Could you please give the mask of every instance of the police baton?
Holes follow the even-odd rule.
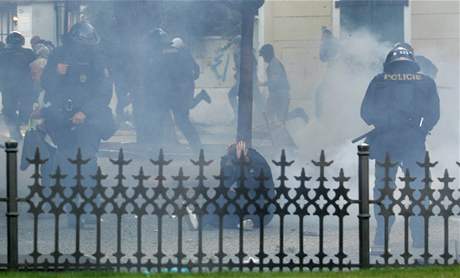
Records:
[[[353,139],[352,138],[352,142],[353,144],[367,137],[373,132],[374,132],[375,129],[374,129],[370,131],[357,137]]]

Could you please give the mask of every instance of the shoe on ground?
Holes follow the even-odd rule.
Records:
[[[247,264],[251,263],[255,264],[259,264],[259,260],[258,258],[249,256],[250,257],[248,257],[243,260],[243,264]]]

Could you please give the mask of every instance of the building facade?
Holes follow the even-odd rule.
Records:
[[[26,44],[28,44],[31,37],[38,35],[45,40],[49,40],[58,45],[61,43],[61,37],[64,32],[69,29],[71,25],[79,20],[81,15],[80,8],[80,1],[69,1],[23,0],[7,0],[0,3],[0,38],[3,42],[8,33],[12,31],[20,31],[26,38]]]
[[[267,0],[259,16],[259,43],[272,43],[285,66],[292,84],[291,96],[293,101],[303,106],[313,115],[316,105],[315,92],[323,79],[327,77],[328,65],[320,61],[319,55],[322,25],[331,29],[336,39],[347,40],[356,30],[365,29],[375,37],[379,45],[385,45],[387,48],[397,41],[405,41],[412,44],[416,53],[428,57],[438,68],[437,80],[442,112],[441,119],[429,141],[432,146],[451,141],[458,148],[460,120],[459,110],[460,104],[459,94],[460,66],[460,1],[438,0],[311,0],[306,1],[286,0]],[[355,90],[348,93],[345,97],[340,96],[341,92],[337,92],[326,101],[338,101],[329,106],[355,110],[354,114],[342,114],[338,111],[324,111],[332,114],[330,121],[345,120],[358,123],[356,129],[349,128],[339,131],[350,139],[369,129],[370,127],[360,126],[359,109],[367,84],[371,80],[336,80],[343,83],[342,87],[345,92],[347,87],[354,86]],[[321,123],[315,124],[315,117],[310,117],[313,119],[309,134],[317,134],[315,129],[321,130]],[[350,79],[359,74],[359,70],[346,77]],[[310,144],[313,136],[308,136],[304,144]],[[329,131],[324,131],[322,136],[327,136]]]
[[[304,107],[310,115],[311,123],[306,129],[291,128],[300,132],[294,136],[308,146],[317,144],[316,149],[326,142],[325,137],[346,141],[366,131],[369,127],[364,126],[359,117],[359,107],[369,81],[379,68],[362,68],[374,64],[380,65],[385,53],[396,41],[406,41],[413,45],[417,54],[421,54],[432,60],[439,70],[437,78],[443,114],[437,128],[443,131],[430,137],[432,144],[450,139],[458,146],[460,119],[459,109],[460,43],[460,1],[440,0],[266,0],[256,20],[255,49],[265,43],[272,43],[275,47],[277,55],[286,67],[291,85],[291,105]],[[4,40],[9,31],[17,30],[25,34],[27,43],[34,34],[59,44],[63,33],[81,18],[81,6],[85,1],[8,0],[0,2],[0,39]],[[219,55],[219,50],[228,44],[228,38],[210,37],[194,51],[202,70],[197,89],[205,88],[212,95],[215,104],[204,109],[195,109],[191,115],[198,121],[210,121],[209,113],[215,114],[211,121],[218,123],[230,120],[232,111],[228,103],[226,94],[235,81],[233,74],[232,48]],[[358,61],[352,66],[346,63],[332,66],[320,60],[321,28],[328,27],[337,39],[348,42],[346,48],[356,48],[354,60],[357,53],[379,56],[374,60]],[[373,40],[352,40],[364,30]],[[322,119],[313,116],[320,105],[324,106]],[[259,60],[259,78],[264,79],[263,61]],[[337,125],[337,119],[346,119],[354,125]],[[318,97],[320,89],[324,90],[322,99]],[[329,87],[324,86],[324,80],[330,81]],[[220,58],[220,64],[214,67]],[[335,133],[330,133],[331,126]],[[338,143],[331,140],[331,145]],[[312,134],[321,136],[308,136]]]

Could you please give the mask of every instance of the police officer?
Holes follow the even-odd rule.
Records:
[[[178,142],[175,131],[172,117],[169,111],[169,104],[171,100],[169,93],[169,76],[164,51],[171,48],[167,33],[162,28],[155,28],[149,32],[145,40],[146,47],[145,52],[145,60],[142,66],[142,90],[133,94],[133,104],[136,128],[137,143],[154,145],[156,147],[174,144]]]
[[[207,92],[203,88],[195,97],[194,93],[195,89],[195,81],[199,78],[200,74],[200,67],[193,57],[191,52],[189,48],[185,44],[181,37],[175,37],[171,42],[171,47],[178,49],[184,60],[185,64],[189,65],[188,71],[192,71],[184,76],[184,88],[190,91],[190,95],[193,97],[191,101],[190,110],[194,109],[197,106],[203,101],[209,104],[212,102],[211,98]]]
[[[404,169],[409,169],[411,176],[418,178],[411,184],[414,189],[420,189],[423,184],[424,170],[415,163],[423,161],[425,152],[425,141],[427,136],[438,121],[440,106],[435,82],[429,76],[419,73],[420,69],[414,58],[413,52],[410,47],[405,47],[397,45],[388,54],[385,61],[383,73],[377,75],[370,83],[361,107],[361,117],[368,125],[372,125],[375,129],[367,135],[366,141],[370,146],[370,157],[378,161],[384,161],[386,152],[390,155],[392,161],[397,161],[399,166]],[[373,249],[375,255],[382,253],[384,244],[384,218],[379,214],[380,210],[379,206],[374,206],[374,212],[376,216],[377,225]],[[410,220],[410,228],[414,248],[423,248],[423,222],[421,216],[412,216]],[[378,199],[384,186],[385,170],[376,163],[375,174],[374,199]],[[391,181],[391,187],[395,189],[396,167],[390,169],[389,177]],[[394,222],[394,217],[390,217],[389,230]]]
[[[41,114],[45,121],[46,130],[57,147],[55,162],[67,176],[64,182],[64,186],[74,186],[75,182],[73,178],[77,175],[75,165],[70,164],[68,158],[75,159],[79,147],[83,159],[92,159],[82,167],[83,182],[84,186],[92,186],[95,182],[89,177],[97,172],[96,154],[99,148],[101,139],[107,139],[112,136],[115,131],[115,126],[111,111],[108,105],[112,95],[112,81],[99,46],[100,38],[92,25],[86,22],[79,22],[72,27],[65,37],[63,46],[56,49],[54,53],[50,56],[42,78],[42,85],[46,91],[45,102],[47,103],[46,108],[42,109]]]
[[[167,104],[174,117],[174,121],[176,125],[183,134],[194,151],[198,151],[201,147],[201,141],[198,132],[190,120],[189,111],[192,105],[194,90],[194,81],[199,75],[199,68],[188,49],[184,47],[177,47],[183,44],[182,39],[179,43],[176,39],[176,45],[172,44],[163,50],[164,65],[162,69],[166,82],[165,87],[165,91],[167,95]]]
[[[26,123],[32,111],[33,102],[36,98],[36,94],[34,94],[32,76],[30,68],[30,64],[34,61],[36,57],[32,50],[23,47],[25,41],[24,36],[20,33],[15,31],[9,34],[6,39],[7,47],[0,52],[0,83],[2,95],[3,111],[4,119],[9,130],[11,137],[17,140],[21,140],[22,136],[20,130],[20,125]]]

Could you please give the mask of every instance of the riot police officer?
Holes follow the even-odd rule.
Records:
[[[191,121],[189,115],[189,111],[192,104],[194,93],[194,82],[197,78],[199,74],[199,68],[193,57],[188,49],[184,47],[177,47],[177,39],[176,42],[176,47],[172,44],[163,50],[163,65],[162,70],[164,75],[165,85],[164,89],[167,97],[166,105],[170,110],[174,117],[174,122],[187,140],[189,144],[194,151],[198,151],[201,147],[201,141],[198,133]]]
[[[0,52],[0,83],[2,95],[3,111],[4,119],[9,130],[11,137],[17,140],[23,139],[19,128],[21,124],[25,124],[29,117],[32,110],[33,103],[36,98],[34,93],[32,76],[30,68],[30,64],[34,61],[36,57],[32,50],[23,47],[25,40],[23,35],[18,32],[11,32],[6,39],[7,47]]]
[[[440,105],[435,82],[429,76],[419,73],[420,67],[416,62],[411,48],[398,44],[390,51],[385,60],[383,73],[378,74],[370,83],[361,107],[361,117],[368,124],[376,128],[368,134],[366,141],[370,146],[370,157],[378,161],[383,161],[387,152],[390,156],[392,161],[398,161],[398,166],[410,170],[410,175],[417,178],[412,184],[413,189],[420,189],[423,184],[424,170],[415,163],[423,161],[426,148],[425,143],[426,137],[439,120],[440,112]],[[383,253],[384,239],[384,218],[379,214],[380,209],[376,204],[374,211],[377,222],[376,234],[374,240],[373,253],[377,255]],[[410,228],[414,248],[422,248],[424,240],[422,216],[413,216],[410,220]],[[374,199],[378,199],[384,186],[385,170],[376,163],[375,174]],[[396,177],[397,167],[392,167],[390,171],[391,187],[395,188],[394,182]],[[389,230],[394,222],[394,217],[390,217]],[[389,205],[385,201],[383,205]]]
[[[135,120],[137,142],[147,144],[153,145],[157,147],[177,143],[177,139],[174,127],[174,123],[171,115],[169,111],[169,104],[171,100],[168,88],[169,84],[167,67],[164,50],[170,48],[170,42],[168,39],[168,35],[162,28],[155,28],[149,32],[145,39],[145,55],[146,59],[142,63],[142,89],[137,92],[133,95],[133,104]]]
[[[42,77],[42,84],[46,92],[45,101],[47,106],[41,112],[46,130],[57,147],[55,162],[67,176],[63,183],[66,187],[75,185],[76,166],[69,163],[68,158],[75,159],[79,147],[83,159],[91,159],[89,163],[85,164],[82,169],[83,181],[84,186],[90,186],[94,184],[90,176],[96,173],[96,154],[99,148],[101,139],[107,139],[112,136],[115,131],[115,126],[111,111],[108,105],[112,95],[112,81],[99,46],[100,38],[92,25],[86,22],[79,22],[72,27],[65,37],[63,46],[56,49],[49,59]]]

